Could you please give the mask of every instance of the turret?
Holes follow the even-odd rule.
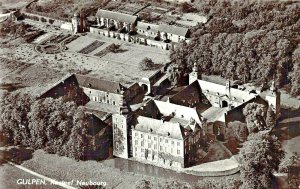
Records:
[[[266,99],[270,108],[273,110],[276,116],[277,119],[280,115],[280,93],[281,92],[277,91],[276,85],[275,87],[275,83],[273,80],[270,87],[270,89],[267,94],[266,97]]]
[[[120,90],[121,88],[120,94],[119,109],[118,113],[113,114],[112,118],[113,128],[113,155],[124,158],[129,158],[130,154],[131,134],[130,136],[131,129],[129,125],[128,124],[130,121],[131,117],[129,113],[130,113],[130,109],[126,103],[124,87],[120,84]]]
[[[231,95],[231,84],[229,80],[227,80],[226,83],[226,94],[230,99]]]
[[[196,61],[193,65],[192,71],[189,75],[189,85],[195,81],[199,79],[201,79],[201,74],[202,73],[198,72],[198,67]]]
[[[75,34],[79,32],[79,26],[80,22],[79,24],[80,20],[79,15],[76,11],[76,13],[74,13],[74,15],[72,19],[72,32]]]

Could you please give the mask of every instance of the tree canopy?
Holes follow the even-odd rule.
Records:
[[[281,144],[276,137],[267,132],[263,131],[263,132],[254,133],[250,134],[247,141],[243,143],[243,147],[241,148],[239,156],[241,164],[240,168],[241,172],[241,179],[243,183],[241,189],[256,189],[258,188],[263,189],[267,189],[271,188],[271,183],[272,173],[278,170],[278,165],[279,167],[280,162],[284,155],[284,153],[281,148]]]
[[[270,80],[276,78],[276,86],[281,87],[288,86],[292,95],[300,95],[300,83],[299,68],[299,49],[298,44],[300,23],[299,19],[300,15],[297,11],[300,7],[300,2],[266,1],[230,1],[214,0],[212,1],[202,1],[197,5],[197,9],[210,17],[209,21],[205,24],[201,24],[195,30],[191,42],[182,44],[170,54],[172,65],[175,69],[170,69],[171,75],[171,79],[176,80],[176,83],[182,83],[187,75],[192,69],[192,65],[196,62],[200,66],[203,73],[209,75],[219,75],[228,79],[239,80],[246,82],[253,82],[258,85],[270,85]]]

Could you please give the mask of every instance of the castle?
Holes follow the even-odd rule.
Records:
[[[254,102],[261,103],[272,109],[277,117],[280,116],[280,94],[276,89],[273,82],[270,90],[263,94],[255,90],[246,90],[244,86],[233,85],[228,81],[224,84],[203,80],[195,63],[193,69],[189,76],[189,84],[178,92],[170,96],[166,94],[160,98],[157,94],[159,88],[151,92],[147,91],[156,88],[152,85],[162,85],[158,78],[146,86],[142,83],[128,83],[124,84],[91,77],[85,75],[73,74],[64,78],[42,94],[41,98],[50,96],[56,97],[68,92],[68,88],[72,88],[73,85],[79,86],[90,101],[85,105],[86,109],[94,114],[101,115],[101,120],[107,120],[111,116],[111,123],[113,134],[113,155],[122,158],[130,158],[142,161],[148,161],[160,166],[187,167],[194,165],[197,157],[197,151],[201,148],[203,148],[208,135],[214,136],[219,140],[226,138],[225,134],[229,122],[234,121],[244,121],[243,108],[249,103]]]
[[[201,148],[201,141],[206,140],[206,134],[212,134],[217,136],[224,135],[229,121],[239,120],[243,119],[242,110],[247,103],[254,102],[263,103],[271,107],[278,117],[280,114],[280,93],[276,91],[273,83],[270,90],[263,99],[256,91],[249,91],[237,86],[231,85],[229,81],[224,85],[202,80],[195,63],[193,70],[189,75],[189,85],[166,101],[160,100],[149,99],[143,102],[139,109],[133,110],[123,101],[119,113],[113,114],[112,118],[114,147],[113,152],[115,156],[152,162],[158,165],[181,167],[187,167],[193,165],[196,155],[197,149]]]

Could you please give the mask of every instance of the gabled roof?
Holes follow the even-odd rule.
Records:
[[[226,94],[228,99],[229,98],[227,93],[226,86],[224,85],[218,84],[213,82],[201,80],[198,80],[199,85],[203,94],[205,95],[207,92],[209,95],[213,95],[224,96],[225,98]],[[235,99],[235,101],[237,101],[241,103],[243,103],[243,101],[247,101],[251,99],[255,98],[256,94],[250,93],[250,91],[243,90],[237,89],[231,87],[230,90],[230,97]]]
[[[137,121],[137,125],[135,126],[135,130],[141,131],[144,132],[151,133],[163,136],[167,136],[171,138],[178,139],[183,139],[184,137],[183,127],[178,123],[167,122],[162,120],[159,120],[151,118],[140,116],[138,116]]]
[[[225,107],[226,108],[211,107],[210,108],[203,112],[202,115],[203,117],[207,119],[207,122],[213,122],[218,121],[225,122],[225,116],[224,114],[229,110]]]
[[[98,9],[97,13],[96,14],[97,17],[107,18],[123,22],[133,23],[137,20],[137,16],[126,14],[118,12],[111,11],[102,9]]]
[[[160,32],[164,32],[173,34],[181,36],[187,36],[187,35],[189,31],[189,30],[190,29],[186,28],[172,25],[163,24],[159,25],[158,29]]]
[[[77,80],[80,87],[82,87],[94,89],[98,90],[103,91],[114,93],[120,93],[122,85],[119,83],[106,80],[96,78],[83,75],[75,74]]]
[[[170,98],[170,102],[172,102],[172,103],[184,106],[187,106],[192,102],[201,98],[201,90],[199,85],[198,82],[193,82],[193,83],[189,85]]]

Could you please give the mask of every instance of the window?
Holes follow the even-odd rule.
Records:
[[[180,150],[177,150],[177,154],[179,155],[180,154]]]
[[[162,138],[160,138],[160,142],[162,142]]]
[[[173,153],[173,148],[171,148],[171,153]]]
[[[143,134],[141,134],[141,138],[143,138]]]
[[[160,147],[160,151],[163,151],[163,147],[161,145]]]
[[[141,146],[144,146],[144,141],[141,141]]]
[[[180,146],[180,142],[177,142],[177,146]]]
[[[138,141],[136,139],[135,141],[135,145],[138,145]]]
[[[136,138],[138,135],[138,133],[135,133]]]
[[[150,134],[148,137],[149,141],[151,138]]]
[[[165,139],[165,143],[168,143],[168,139]]]
[[[145,149],[141,148],[141,152],[144,152],[144,150]]]
[[[115,101],[113,101],[113,105],[115,105]]]
[[[135,153],[137,151],[137,147],[135,147]]]
[[[174,141],[170,142],[173,144],[171,145],[174,145]]]
[[[155,143],[154,145],[154,149],[156,150],[157,149],[157,145]]]
[[[156,139],[158,138],[154,137],[154,141],[158,140]]]
[[[148,148],[151,148],[151,143],[148,143]]]

